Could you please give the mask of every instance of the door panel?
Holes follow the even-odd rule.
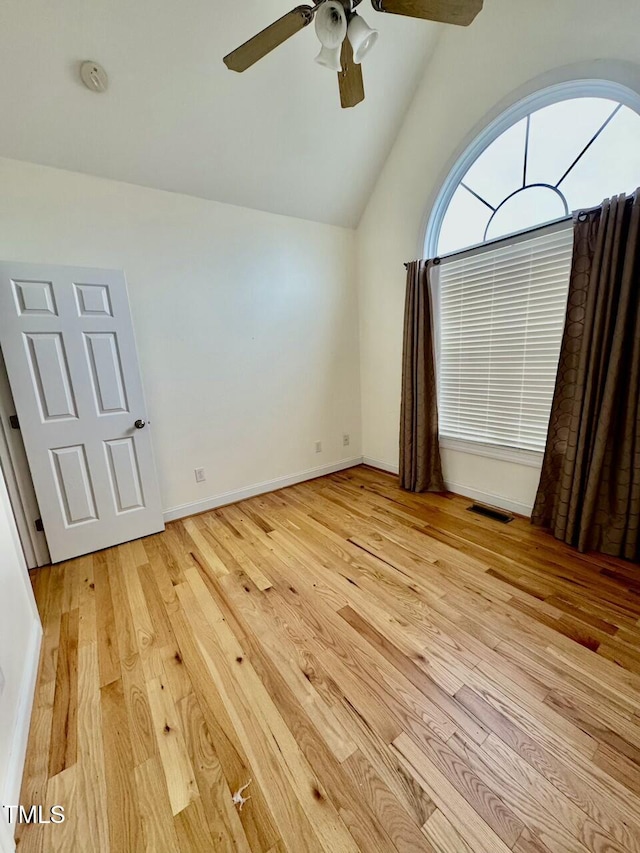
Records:
[[[63,513],[68,527],[73,525],[97,519],[92,483],[88,468],[85,449],[83,445],[51,449],[52,466]]]
[[[121,513],[140,508],[144,505],[141,481],[134,443],[131,437],[104,442],[108,458],[111,477],[112,490],[116,512]]]
[[[78,418],[72,391],[63,340],[61,333],[35,333],[25,334],[24,338],[28,354],[32,380],[37,396],[43,420],[67,418]]]
[[[14,281],[13,286],[19,315],[44,315],[57,316],[57,311],[51,282]]]
[[[75,283],[74,287],[79,315],[82,316],[113,316],[109,295],[109,288],[102,285],[81,284]]]
[[[127,404],[119,350],[115,333],[85,333],[84,336],[98,414],[103,415],[118,412],[123,413],[129,411]]]
[[[163,525],[149,429],[124,278],[122,272],[61,267],[0,263],[0,340],[49,547],[54,562],[159,531]],[[134,427],[138,419],[148,423],[142,430]]]

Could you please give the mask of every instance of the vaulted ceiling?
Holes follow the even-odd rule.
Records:
[[[357,223],[441,29],[437,24],[375,13],[367,3],[359,7],[370,25],[381,30],[378,42],[363,64],[367,100],[352,110],[340,109],[336,74],[312,62],[319,46],[311,25],[242,75],[226,70],[221,57],[295,5],[291,0],[21,0],[2,0],[0,7],[0,155],[323,222],[351,226]],[[86,58],[103,64],[111,83],[106,94],[91,93],[79,82],[78,65]]]

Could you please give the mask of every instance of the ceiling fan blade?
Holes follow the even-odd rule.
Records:
[[[347,36],[342,43],[341,56],[341,61],[342,71],[338,72],[338,76],[341,104],[342,108],[348,108],[353,107],[365,99],[365,97],[361,65],[354,63],[352,46]]]
[[[482,10],[484,0],[372,0],[373,8],[377,11],[446,23],[467,26],[472,23],[478,13]]]
[[[268,27],[227,55],[223,60],[226,66],[231,70],[242,72],[251,66],[310,23],[313,18],[313,11],[311,6],[298,6],[280,18]]]

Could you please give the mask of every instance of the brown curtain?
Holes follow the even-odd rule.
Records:
[[[600,208],[577,216],[574,221],[575,240],[566,321],[540,484],[531,521],[549,527],[556,537],[584,551],[591,550],[640,562],[640,407],[640,190],[631,198],[621,196],[605,201]]]
[[[400,439],[400,484],[402,488],[416,492],[431,491],[444,491],[438,437],[438,420],[436,382],[433,349],[433,339],[428,271],[433,263],[421,260],[408,263],[404,329]]]

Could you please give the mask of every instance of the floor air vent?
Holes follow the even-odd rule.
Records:
[[[468,507],[468,511],[481,515],[504,524],[511,522],[514,518],[514,515],[510,512],[499,508],[474,501],[472,505]]]

